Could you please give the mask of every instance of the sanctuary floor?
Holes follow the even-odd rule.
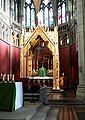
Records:
[[[76,119],[77,120],[85,120],[85,105],[84,101],[80,101],[76,100],[76,98],[73,92],[73,91],[68,90],[70,91],[63,92],[63,91],[61,92],[57,91],[51,92],[49,96],[48,97],[48,103],[47,105],[43,105],[40,101],[32,103],[28,101],[24,101],[23,107],[13,112],[1,111],[0,112],[0,120],[59,120],[58,117],[60,113],[59,112],[59,111],[62,107],[65,111],[67,109],[66,115],[63,117],[67,116],[68,112],[69,109],[67,108],[71,108],[73,107],[76,113],[78,119]],[[70,119],[67,119],[69,118],[65,119],[66,120],[70,120]],[[75,119],[72,119],[71,120],[73,120],[75,120]]]

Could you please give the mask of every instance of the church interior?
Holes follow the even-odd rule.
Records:
[[[85,114],[85,71],[85,40],[84,30],[85,28],[85,6],[85,0],[22,0],[0,0],[0,120],[60,120],[84,120]]]

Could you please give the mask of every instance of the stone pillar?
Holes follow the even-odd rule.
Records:
[[[77,38],[78,52],[78,60],[79,74],[79,85],[77,86],[76,97],[78,99],[83,99],[81,100],[85,99],[85,11],[84,13],[85,9],[85,0],[77,0]]]

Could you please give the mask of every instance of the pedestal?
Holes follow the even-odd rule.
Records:
[[[78,85],[77,88],[76,94],[76,98],[80,100],[85,100],[85,85]]]

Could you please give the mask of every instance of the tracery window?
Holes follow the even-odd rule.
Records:
[[[18,15],[17,17],[18,13],[17,15],[18,11],[18,5],[17,0],[14,0],[14,20],[17,20]]]
[[[45,26],[45,27],[52,26],[53,26],[53,11],[52,4],[50,0],[42,0],[41,2],[40,9],[38,13],[38,25]]]
[[[74,17],[75,17],[76,7],[76,0],[70,0],[72,1],[69,0],[68,3],[68,8],[70,20],[71,19]]]
[[[35,8],[33,2],[33,0],[26,0],[25,2],[25,6],[24,9],[25,7],[24,12],[25,17],[24,15],[25,23],[24,22],[25,26],[26,27],[32,28],[35,27]]]
[[[58,12],[57,10],[58,16],[58,20],[57,18],[58,22],[58,25],[62,23],[69,22],[69,20],[71,20],[74,16],[75,18],[76,6],[76,0],[58,0],[57,4],[58,8],[57,7]]]
[[[49,26],[53,26],[54,21],[53,20],[53,10],[51,0],[42,0],[41,2],[39,11],[37,15],[36,14],[37,18],[37,22],[38,20],[37,25],[48,27]],[[30,27],[31,28],[35,27],[35,19],[36,21],[35,12],[35,8],[33,2],[33,0],[26,0],[25,3],[24,16],[25,14],[24,19],[24,23],[25,27]]]
[[[1,0],[1,7],[5,12],[6,6],[6,0]]]
[[[58,12],[58,25],[62,23],[63,23],[67,22],[67,18],[66,9],[66,4],[65,0],[59,0],[58,3],[58,10],[57,8]]]
[[[10,0],[10,15],[13,20],[19,22],[19,0],[14,0],[12,1]]]

